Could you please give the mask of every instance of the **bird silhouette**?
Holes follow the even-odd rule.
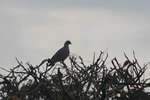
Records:
[[[71,41],[69,41],[69,40],[65,42],[64,46],[55,53],[54,56],[53,55],[51,59],[48,59],[48,66],[52,66],[56,64],[55,63],[62,61],[63,61],[68,57],[70,52],[69,49],[69,44],[72,44]]]

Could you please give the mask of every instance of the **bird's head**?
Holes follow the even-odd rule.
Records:
[[[67,45],[72,44],[71,41],[67,40],[64,45],[65,46],[69,46]]]

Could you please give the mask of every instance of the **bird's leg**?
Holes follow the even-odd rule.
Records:
[[[63,66],[67,68],[67,65],[63,62],[65,61],[61,61],[61,62],[63,65]]]

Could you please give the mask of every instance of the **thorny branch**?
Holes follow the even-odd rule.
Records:
[[[133,54],[134,58],[132,62],[125,53],[124,55],[126,60],[123,65],[115,58],[110,62],[113,64],[106,65],[108,54],[101,52],[98,57],[94,54],[92,63],[89,64],[85,63],[83,58],[81,57],[70,56],[70,65],[67,65],[63,62],[54,66],[48,66],[47,61],[50,59],[44,59],[39,65],[35,66],[27,62],[25,65],[16,58],[18,65],[10,70],[3,68],[1,68],[9,74],[5,75],[0,74],[0,99],[3,100],[39,100],[41,97],[45,100],[108,100],[106,99],[127,100],[131,99],[134,100],[140,100],[140,98],[147,100],[150,99],[149,93],[144,90],[150,86],[149,79],[143,78],[143,75],[147,69],[148,64],[145,64],[143,67],[139,65],[138,61],[135,56],[134,51]]]

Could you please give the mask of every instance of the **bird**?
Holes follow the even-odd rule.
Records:
[[[69,45],[72,44],[70,40],[67,40],[64,44],[64,46],[57,51],[52,57],[51,59],[48,59],[48,66],[54,66],[55,64],[55,63],[59,62],[63,62],[69,55],[70,54]]]

